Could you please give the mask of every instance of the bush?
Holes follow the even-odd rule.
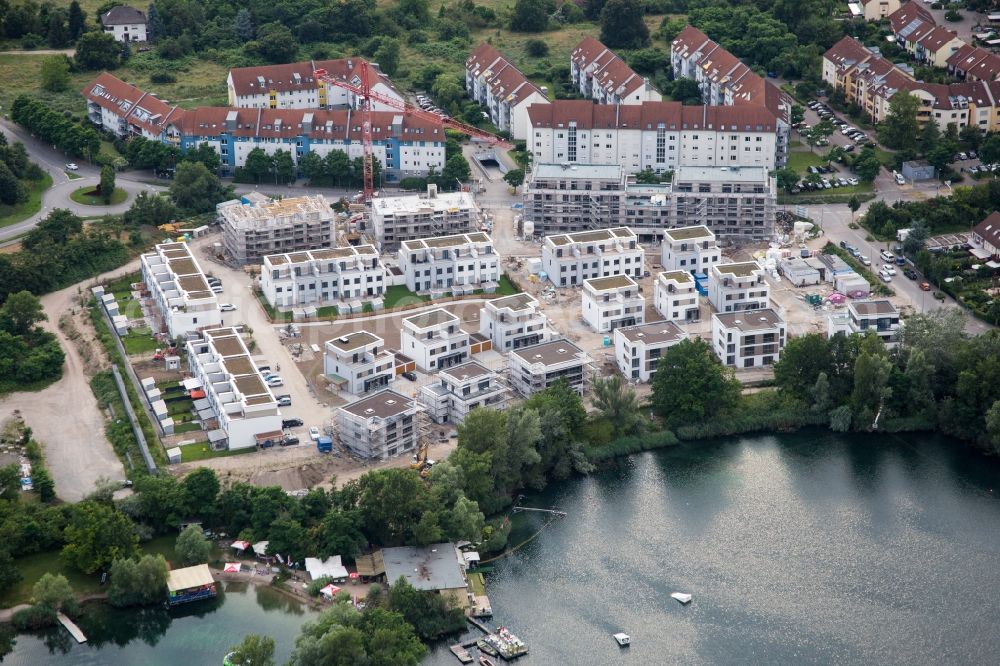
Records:
[[[334,582],[334,579],[330,577],[322,577],[312,581],[307,588],[307,593],[312,597],[318,597],[321,589],[327,585]]]
[[[529,39],[525,44],[525,48],[528,55],[532,57],[542,57],[548,55],[549,51],[549,47],[547,43],[540,39]]]
[[[155,84],[167,84],[176,82],[176,77],[168,72],[156,72],[150,75],[151,82]]]
[[[15,627],[20,631],[34,631],[48,627],[53,626],[57,623],[57,612],[54,608],[39,604],[18,611],[13,614],[12,621]]]
[[[605,445],[593,448],[588,451],[588,458],[593,462],[632,454],[648,450],[653,450],[678,444],[678,438],[669,430],[662,430],[643,435],[620,438]]]
[[[677,436],[682,440],[689,440],[710,438],[765,431],[793,431],[808,426],[822,426],[828,423],[828,415],[810,411],[799,400],[777,391],[764,391],[741,397],[740,404],[731,410],[702,423],[685,425],[677,429]]]

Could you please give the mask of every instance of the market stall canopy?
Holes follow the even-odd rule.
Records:
[[[261,541],[256,543],[252,545],[253,550],[257,555],[261,556],[265,556],[267,553],[267,548],[270,541]]]
[[[239,573],[241,569],[241,563],[236,562],[234,563],[225,563],[223,571],[226,573]]]
[[[329,584],[321,589],[320,592],[323,595],[331,598],[339,592],[342,589],[332,584]]]
[[[234,549],[238,550],[243,551],[250,547],[250,543],[247,541],[243,541],[239,540],[233,542],[231,546]]]

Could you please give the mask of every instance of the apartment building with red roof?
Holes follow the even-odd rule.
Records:
[[[571,52],[570,61],[571,79],[582,95],[601,104],[614,104],[635,105],[650,101],[661,101],[662,97],[648,81],[632,69],[625,61],[599,41],[591,37],[585,37]]]
[[[534,84],[514,65],[490,44],[483,42],[467,57],[465,83],[467,94],[485,108],[490,120],[499,130],[508,132],[514,139],[526,139],[528,131],[528,106],[548,103],[547,91]]]

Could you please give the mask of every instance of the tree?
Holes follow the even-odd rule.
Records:
[[[1000,132],[989,132],[983,141],[979,152],[982,162],[987,163],[996,163],[1000,162]]]
[[[936,122],[927,122],[925,125],[921,134],[921,152],[925,155],[929,154],[936,147],[941,140],[941,134]]]
[[[374,54],[374,57],[380,68],[384,73],[390,76],[395,75],[399,64],[400,48],[400,44],[397,39],[390,37],[383,37],[379,45]]]
[[[166,588],[168,570],[166,561],[162,555],[147,555],[137,561],[131,558],[116,559],[112,564],[110,570],[109,601],[113,606],[122,607],[148,605],[162,602]]]
[[[68,31],[69,37],[72,41],[76,41],[82,34],[85,26],[86,19],[78,0],[73,0],[70,4],[68,12]]]
[[[817,145],[822,140],[827,139],[834,133],[834,125],[828,120],[824,119],[811,128],[807,134],[807,141],[811,147]]]
[[[790,121],[793,126],[804,121],[805,115],[805,108],[798,104],[793,104],[791,108],[790,115]]]
[[[268,528],[267,535],[269,541],[268,554],[281,554],[287,561],[302,561],[311,548],[311,541],[307,531],[298,520],[283,516],[273,521]]]
[[[452,189],[465,182],[471,177],[471,169],[465,157],[459,153],[448,158],[442,171],[442,176],[443,186],[447,189]]]
[[[876,416],[882,409],[885,401],[891,394],[888,382],[892,368],[892,364],[888,357],[884,344],[874,333],[868,333],[861,342],[861,351],[854,365],[854,389],[851,396],[851,406],[854,417],[854,422],[858,428],[871,429],[876,426]]]
[[[44,90],[51,92],[60,92],[68,88],[69,80],[70,64],[65,55],[53,55],[43,58],[41,69],[41,85]]]
[[[184,478],[181,484],[187,500],[188,512],[193,515],[204,516],[213,511],[220,488],[220,483],[214,470],[204,467],[200,467]]]
[[[642,4],[639,0],[607,0],[601,12],[601,31],[600,40],[610,48],[641,48],[649,44],[649,32],[644,20],[644,10]]]
[[[186,213],[196,213],[213,211],[217,203],[232,198],[234,194],[231,186],[223,186],[219,178],[200,163],[180,162],[177,167],[175,177],[170,189],[171,196],[175,204]]]
[[[272,157],[272,163],[275,175],[275,182],[284,184],[294,182],[296,175],[296,166],[290,152],[285,150],[277,150]]]
[[[100,32],[89,32],[82,35],[77,42],[76,51],[74,58],[77,65],[80,69],[91,71],[96,70],[114,70],[120,63],[121,47],[112,34]]]
[[[252,15],[248,9],[244,7],[237,12],[234,22],[233,30],[238,40],[242,42],[247,42],[253,39],[256,32],[254,28]]]
[[[986,432],[994,452],[1000,452],[1000,400],[996,400],[985,414]]]
[[[62,551],[62,556],[65,561],[84,573],[91,574],[117,559],[128,558],[135,554],[138,548],[138,539],[132,523],[124,514],[109,506],[92,501],[84,501],[75,506],[65,531],[66,544]]]
[[[847,204],[852,214],[852,222],[854,221],[854,217],[857,211],[861,206],[861,202],[857,194],[853,194],[849,200]]]
[[[226,659],[234,666],[274,666],[275,641],[271,637],[254,634],[247,634],[241,643],[230,648],[231,653]]]
[[[3,592],[11,588],[23,579],[22,575],[9,551],[5,548],[0,548],[0,592]],[[0,649],[0,657],[4,654]]]
[[[829,408],[830,402],[830,385],[828,376],[826,372],[820,372],[810,392],[813,400],[813,410],[820,413],[826,412]]]
[[[26,192],[23,185],[21,184],[5,162],[0,162],[0,203],[12,205],[24,200],[26,197]]]
[[[248,153],[242,168],[243,173],[257,183],[259,183],[270,174],[272,166],[272,161],[270,156],[261,148],[254,148]]]
[[[48,471],[42,467],[33,468],[32,477],[32,483],[35,490],[38,494],[41,501],[47,503],[55,499],[55,488],[54,481]]]
[[[142,191],[137,194],[131,206],[123,215],[122,220],[123,226],[134,229],[143,225],[158,226],[169,223],[177,217],[177,209],[168,197],[155,193]]]
[[[210,172],[217,174],[220,168],[222,163],[220,155],[211,145],[206,142],[202,142],[194,149],[188,149],[184,156],[185,160],[202,163]]]
[[[707,343],[699,338],[685,340],[669,348],[660,359],[652,383],[651,403],[656,412],[671,425],[678,425],[694,423],[737,404],[740,394],[740,384],[729,369],[722,366],[714,357]]]
[[[882,141],[888,147],[911,154],[915,154],[920,133],[917,117],[920,104],[919,99],[913,95],[901,91],[892,96],[888,113],[879,130],[879,134]]]
[[[603,377],[595,375],[591,385],[592,401],[603,417],[612,424],[614,438],[633,434],[642,429],[644,423],[640,413],[639,401],[634,390],[628,386],[620,375],[615,374]]]
[[[699,85],[695,80],[688,78],[679,78],[674,81],[670,93],[671,98],[682,103],[684,105],[698,106],[703,104],[703,94]]]
[[[18,497],[20,489],[20,470],[17,464],[10,464],[0,468],[0,499],[9,500],[13,500]]]
[[[101,168],[99,188],[101,196],[105,204],[110,204],[115,190],[115,172],[113,167],[106,165]]]
[[[208,563],[211,551],[211,543],[204,535],[200,526],[196,524],[187,526],[179,535],[175,544],[175,551],[184,566]]]
[[[906,362],[905,375],[909,387],[907,398],[909,406],[914,413],[921,414],[932,414],[935,404],[935,398],[933,388],[934,367],[923,350],[918,348],[911,352]]]
[[[388,591],[388,604],[390,609],[400,614],[411,625],[418,636],[425,640],[433,639],[461,628],[464,622],[464,614],[460,608],[449,606],[445,596],[426,594],[416,589],[401,576],[398,580],[391,584]]]
[[[784,167],[777,170],[775,174],[777,185],[788,192],[797,186],[800,179],[798,174],[795,170],[788,167]]]
[[[60,11],[55,11],[50,13],[47,28],[47,43],[49,47],[56,49],[65,47],[68,43],[69,37],[64,13]]]
[[[548,55],[549,51],[548,43],[541,39],[530,39],[525,42],[525,50],[528,55],[535,58],[539,58]]]
[[[876,178],[882,167],[882,166],[874,149],[866,148],[857,156],[852,164],[853,171],[858,175],[859,179],[865,182],[872,182]]]
[[[245,48],[248,52],[256,54],[272,63],[293,62],[298,52],[299,45],[289,29],[280,23],[275,22],[263,25],[258,28],[256,40],[246,44]]]
[[[360,517],[357,511],[353,510],[345,511],[331,510],[324,518],[321,524],[319,543],[321,557],[328,557],[334,555],[340,555],[347,559],[352,559],[362,552],[367,542],[360,528]]]
[[[509,185],[514,188],[515,194],[518,187],[522,185],[525,178],[525,174],[523,169],[510,169],[503,177],[504,181]]]
[[[61,574],[54,575],[46,572],[32,587],[32,597],[35,603],[59,611],[66,603],[75,599],[73,591],[66,577]]]
[[[510,30],[517,32],[542,32],[548,28],[549,16],[555,9],[554,2],[550,0],[516,0],[511,19]]]
[[[46,315],[40,301],[34,294],[26,290],[9,295],[0,310],[0,328],[14,335],[23,336],[32,332],[36,324],[47,319]]]
[[[930,233],[926,224],[921,220],[917,220],[911,225],[910,230],[903,242],[903,248],[904,254],[913,257],[924,248],[926,240],[930,237]]]
[[[777,362],[773,365],[775,382],[784,391],[793,396],[800,396],[813,388],[821,374],[831,372],[833,362],[828,344],[825,336],[818,334],[807,334],[789,339]]]
[[[148,8],[147,13],[147,24],[146,28],[147,36],[147,42],[155,44],[165,33],[164,23],[157,7],[155,3],[151,3]]]

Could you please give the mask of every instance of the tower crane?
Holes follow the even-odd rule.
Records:
[[[363,194],[365,203],[370,204],[374,195],[373,147],[371,114],[374,101],[417,118],[436,122],[470,136],[483,140],[492,145],[509,146],[503,138],[474,126],[424,110],[390,96],[378,92],[372,89],[372,83],[376,75],[371,64],[362,59],[356,71],[359,79],[359,85],[329,75],[325,69],[319,68],[313,71],[315,79],[332,86],[347,90],[356,96],[362,120],[362,131],[364,186]]]

